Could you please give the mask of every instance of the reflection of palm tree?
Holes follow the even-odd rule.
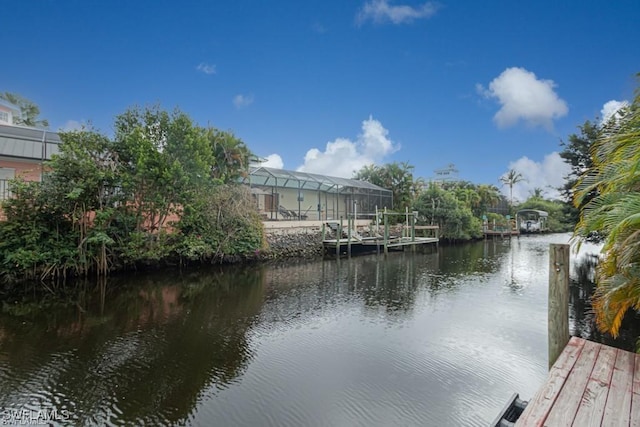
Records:
[[[640,263],[640,253],[637,249],[640,245],[640,180],[638,176],[638,166],[640,162],[640,144],[638,144],[638,132],[640,128],[640,91],[625,116],[601,131],[601,135],[592,147],[593,165],[582,177],[576,186],[575,201],[576,206],[583,206],[580,221],[576,228],[576,234],[583,238],[587,238],[593,233],[600,233],[606,237],[602,251],[604,257],[597,270],[597,279],[598,287],[594,301],[594,308],[597,315],[598,326],[604,331],[617,335],[625,314],[631,308],[638,309],[640,298],[640,275],[637,267]],[[595,192],[600,192],[594,199],[590,196]]]
[[[508,185],[510,190],[510,203],[512,209],[513,207],[513,186],[517,183],[525,180],[525,178],[518,172],[514,169],[511,169],[504,175],[500,177],[500,181],[505,185]]]

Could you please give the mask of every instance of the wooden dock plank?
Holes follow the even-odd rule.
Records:
[[[640,354],[635,354],[634,376],[633,377],[633,388],[632,392],[635,394],[639,394],[640,396]]]
[[[529,403],[515,425],[523,427],[528,426],[542,426],[557,398],[570,372],[583,349],[585,344],[585,340],[577,337],[572,337],[566,347],[550,370],[547,380],[543,386]]]
[[[635,362],[633,380],[632,399],[632,403],[630,415],[631,421],[630,425],[633,427],[640,427],[640,354],[635,354]]]
[[[602,421],[612,376],[617,353],[617,349],[606,346],[601,346],[596,363],[588,380],[587,385],[582,397],[578,411],[574,420],[573,425],[577,427],[588,426],[600,426]]]
[[[604,413],[602,424],[604,426],[630,426],[630,421],[631,406],[633,385],[633,376],[635,360],[634,354],[626,351],[618,351],[616,359]]]
[[[559,394],[557,399],[543,425],[550,426],[571,426],[577,413],[590,376],[594,368],[601,345],[586,340],[584,347]]]

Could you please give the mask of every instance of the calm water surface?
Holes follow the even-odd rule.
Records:
[[[418,253],[395,253],[387,256],[291,263],[279,266],[253,266],[171,274],[165,273],[113,279],[106,286],[94,285],[61,301],[28,299],[19,303],[5,301],[0,319],[0,408],[7,410],[67,410],[70,424],[246,426],[479,426],[490,423],[513,391],[530,399],[547,374],[547,288],[549,243],[568,243],[568,234],[482,242]],[[572,286],[572,325],[575,333],[588,337],[593,334],[585,290]]]

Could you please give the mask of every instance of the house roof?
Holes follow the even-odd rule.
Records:
[[[522,209],[517,212],[518,215],[522,215],[531,214],[536,215],[540,217],[548,217],[548,212],[540,210],[530,209]]]
[[[51,156],[58,153],[61,141],[57,133],[45,130],[18,126],[0,125],[0,156],[41,161],[51,159]]]
[[[310,173],[265,167],[250,166],[249,177],[244,181],[256,185],[290,188],[317,190],[338,193],[347,188],[351,188],[391,194],[391,190],[383,188],[365,181]]]

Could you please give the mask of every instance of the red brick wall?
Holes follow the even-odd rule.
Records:
[[[15,169],[15,177],[22,177],[28,181],[40,181],[41,173],[41,164],[38,162],[33,162],[14,160],[0,159],[0,167],[7,168],[11,168]]]

